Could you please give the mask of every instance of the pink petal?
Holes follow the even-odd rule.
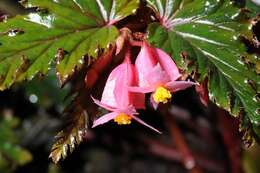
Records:
[[[151,129],[160,134],[163,133],[161,132],[155,128],[144,122],[144,121],[137,117],[133,115],[130,115],[133,119],[145,126]]]
[[[165,86],[166,88],[173,92],[180,91],[178,90],[183,90],[194,85],[196,85],[196,83],[189,81],[174,81],[167,83]]]
[[[134,80],[135,71],[134,70],[134,66],[131,64],[130,59],[126,59],[120,66],[123,68],[120,70],[120,74],[117,75],[117,77],[114,91],[113,91],[117,104],[119,108],[123,108],[127,107],[130,103],[131,101],[130,94],[127,88],[133,84]]]
[[[136,115],[140,114],[138,113],[133,105],[130,105],[124,109],[118,109],[117,112],[122,112],[128,115]]]
[[[109,113],[104,115],[93,122],[93,124],[92,128],[96,127],[97,126],[101,125],[108,122],[109,121],[115,118],[118,114],[119,113],[113,112],[111,113]]]
[[[113,107],[104,103],[103,103],[96,99],[91,96],[91,97],[95,104],[96,104],[101,107],[107,109],[105,110],[114,111],[117,109]]]
[[[127,88],[127,89],[130,95],[130,101],[133,106],[137,109],[145,109],[145,94],[143,93],[138,93],[130,92],[128,88],[130,87]],[[130,86],[138,86],[138,77],[135,66],[133,65],[134,72],[132,84],[131,82]]]
[[[101,100],[102,103],[115,107],[118,107],[115,97],[114,92],[116,84],[117,78],[121,75],[123,70],[124,70],[124,65],[120,64],[122,65],[117,66],[110,74],[106,82],[103,92]]]
[[[179,72],[179,71],[176,65],[170,56],[165,52],[158,48],[156,48],[156,52],[158,60],[163,69],[164,70],[165,70],[170,77],[172,81],[174,81],[178,79],[181,75]]]
[[[153,87],[128,87],[128,89],[130,92],[141,93],[149,93],[154,91],[156,89]]]
[[[145,107],[145,95],[143,94],[131,93],[127,90],[128,86],[137,85],[138,83],[138,77],[136,77],[136,73],[134,65],[132,65],[130,61],[130,57],[126,57],[124,62],[118,66],[113,70],[109,76],[104,89],[102,97],[101,102],[106,104],[120,109],[124,109],[125,108],[129,105],[133,105],[138,109],[144,109]]]
[[[126,57],[126,59],[122,65],[123,69],[122,69],[120,74],[117,77],[114,92],[115,98],[119,109],[125,108],[130,105],[132,105],[137,109],[144,109],[145,107],[145,95],[143,94],[137,93],[133,93],[129,92],[128,87],[130,86],[137,85],[138,83],[136,75],[136,73],[134,65],[131,64],[130,60],[131,59]]]
[[[146,76],[148,72],[152,70],[155,65],[157,64],[156,60],[153,55],[152,50],[147,44],[146,42],[143,42],[143,46],[142,46],[140,51],[138,55],[135,63],[138,75],[139,81],[139,86],[142,87],[146,87],[150,85],[147,83]]]
[[[149,84],[149,86],[153,87],[157,87],[161,85],[163,85],[168,82],[172,80],[170,78],[169,76],[161,67],[159,63],[147,74],[146,79]]]
[[[150,98],[150,102],[152,106],[154,109],[155,111],[158,107],[158,103],[155,102],[153,98],[153,94],[151,94]]]

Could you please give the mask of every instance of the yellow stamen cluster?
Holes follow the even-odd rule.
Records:
[[[160,87],[157,88],[153,95],[153,98],[156,103],[164,103],[164,104],[168,102],[168,99],[169,101],[172,97],[172,93],[171,95],[170,91],[165,88],[160,86]]]
[[[115,122],[120,125],[126,125],[131,124],[131,120],[132,118],[128,115],[124,113],[121,113],[114,118],[114,122]]]

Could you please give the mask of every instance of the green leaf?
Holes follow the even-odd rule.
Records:
[[[197,81],[202,82],[207,76],[209,79],[208,86],[210,99],[221,107],[227,110],[236,117],[243,109],[252,124],[259,126],[260,121],[259,102],[260,80],[255,68],[257,62],[260,60],[247,54],[245,47],[240,40],[240,36],[251,37],[251,26],[242,11],[228,0],[196,0],[192,1],[180,0],[148,0],[148,4],[155,12],[159,23],[153,23],[149,25],[149,34],[148,36],[150,43],[170,53],[179,67],[189,73],[195,72]],[[187,59],[182,57],[183,52],[188,54]]]
[[[19,165],[24,165],[32,160],[32,156],[31,153],[24,149],[19,146],[11,144],[12,143],[4,142],[0,142],[0,151],[4,154],[10,159],[14,162]]]
[[[62,172],[60,167],[59,166],[54,164],[50,164],[48,169],[48,173],[61,173]]]
[[[260,13],[260,4],[257,5],[257,4],[252,1],[256,1],[255,2],[258,0],[246,0],[246,2],[245,7],[250,10],[250,11],[252,15],[252,17],[256,17],[258,13],[259,15]]]
[[[138,8],[139,0],[49,0],[29,0],[24,2],[24,7],[38,7],[37,13],[31,13],[27,15],[17,16],[4,22],[0,23],[0,89],[2,90],[11,86],[14,82],[24,80],[29,80],[38,74],[46,74],[52,66],[56,56],[57,66],[57,74],[62,84],[68,80],[74,72],[82,67],[85,61],[87,65],[98,57],[99,54],[108,49],[109,45],[114,43],[119,33],[117,28],[113,24],[119,20],[133,13]]]
[[[0,140],[0,155],[1,155],[5,156],[2,158],[8,158],[7,162],[11,162],[16,164],[17,165],[22,165],[26,164],[32,160],[32,156],[30,152],[25,149],[24,149],[18,145],[18,142],[19,140],[13,130],[18,124],[18,119],[15,118],[11,116],[7,118],[6,117],[2,118],[0,118],[0,133],[1,131]]]

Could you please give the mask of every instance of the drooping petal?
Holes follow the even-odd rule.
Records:
[[[196,85],[196,83],[189,81],[173,81],[168,83],[164,86],[172,92],[175,92],[181,90],[183,90],[194,85]]]
[[[161,67],[159,63],[157,65],[153,67],[154,68],[150,70],[146,77],[147,82],[148,82],[150,87],[154,87],[155,88],[161,85],[163,85],[171,80],[169,76]]]
[[[108,122],[109,121],[115,118],[118,114],[119,113],[113,112],[106,114],[94,121],[93,124],[92,128],[93,128],[97,126],[101,125]]]
[[[128,88],[127,89],[130,95],[130,100],[131,104],[136,108],[134,109],[145,109],[145,94],[143,93],[134,92],[130,92]],[[130,83],[128,87],[131,86],[138,86],[138,78],[137,71],[134,65],[132,65],[132,66],[134,70],[132,83],[131,84]]]
[[[129,105],[133,105],[138,109],[144,109],[145,107],[145,95],[140,93],[132,93],[127,90],[128,86],[138,85],[138,78],[136,72],[135,67],[130,61],[130,55],[127,55],[123,63],[118,66],[112,71],[107,80],[102,96],[101,103],[103,103],[119,109],[123,109],[127,107]]]
[[[145,126],[160,134],[163,133],[150,125],[144,122],[144,121],[137,117],[133,115],[130,115],[133,119]]]
[[[101,100],[102,103],[115,107],[118,107],[115,97],[114,92],[116,84],[117,78],[121,75],[123,70],[124,70],[124,65],[122,64],[118,66],[110,73],[110,74],[106,82],[103,92]]]
[[[115,83],[115,87],[113,91],[113,94],[115,98],[116,102],[118,106],[116,107],[120,108],[124,108],[128,106],[130,102],[129,93],[129,92],[127,89],[128,86],[132,79],[131,68],[128,64],[127,62],[123,62],[120,66],[123,68],[117,76]]]
[[[165,52],[158,48],[155,48],[156,52],[157,56],[156,56],[159,62],[162,67],[170,77],[172,81],[174,81],[178,79],[181,75],[179,72],[179,71],[176,65],[170,56]]]
[[[107,103],[100,102],[100,101],[96,99],[91,96],[91,97],[94,102],[94,103],[103,108],[109,111],[114,111],[117,109],[115,107],[105,104]]]
[[[124,62],[120,65],[124,68],[121,71],[121,72],[117,77],[114,92],[115,99],[119,108],[125,108],[130,105],[134,105],[137,109],[142,108],[144,108],[144,101],[145,97],[144,94],[138,94],[129,92],[128,87],[130,86],[137,85],[135,69],[134,65],[131,64],[130,59],[131,58],[126,58]]]
[[[140,93],[135,93],[129,92],[128,87],[131,86],[136,86],[138,85],[138,81],[136,75],[136,70],[133,64],[131,64],[130,59],[131,58],[126,58],[124,62],[121,65],[123,69],[122,69],[120,74],[118,74],[115,85],[114,94],[116,102],[118,106],[118,108],[122,109],[128,107],[126,106],[132,105],[137,109],[144,109],[145,107],[145,95]]]
[[[146,79],[147,75],[148,72],[152,70],[155,65],[157,64],[156,60],[153,55],[151,51],[151,48],[146,44],[148,43],[144,42],[138,55],[135,63],[138,75],[139,81],[139,86],[141,87],[145,87],[149,86]]]

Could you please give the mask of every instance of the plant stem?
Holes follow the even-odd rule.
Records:
[[[153,154],[168,160],[181,163],[183,159],[182,157],[183,157],[181,153],[175,148],[169,145],[165,144],[162,143],[157,140],[143,136],[141,139],[148,145],[148,150]],[[225,172],[224,167],[222,162],[220,162],[213,160],[209,160],[209,159],[204,157],[197,154],[194,154],[194,157],[199,165],[206,170],[210,172],[224,173]]]
[[[189,149],[188,145],[187,145],[183,135],[182,134],[177,124],[173,118],[169,118],[170,121],[166,121],[166,125],[168,126],[170,133],[172,139],[175,143],[178,149],[182,154],[183,156],[182,160],[184,165],[186,169],[190,170],[191,173],[202,173],[202,171],[198,167],[195,162],[195,160],[190,150]]]
[[[130,40],[129,42],[131,46],[141,47],[143,43],[144,42],[140,41]]]
[[[168,106],[166,105],[160,108],[162,115],[164,115],[165,119],[166,126],[168,127],[172,141],[173,144],[176,144],[177,149],[179,150],[182,155],[182,162],[184,166],[188,171],[189,169],[191,173],[202,173],[203,171],[196,165],[195,160],[193,156],[191,151],[190,151],[189,147],[186,142],[184,137],[175,120],[172,115],[168,112]]]

